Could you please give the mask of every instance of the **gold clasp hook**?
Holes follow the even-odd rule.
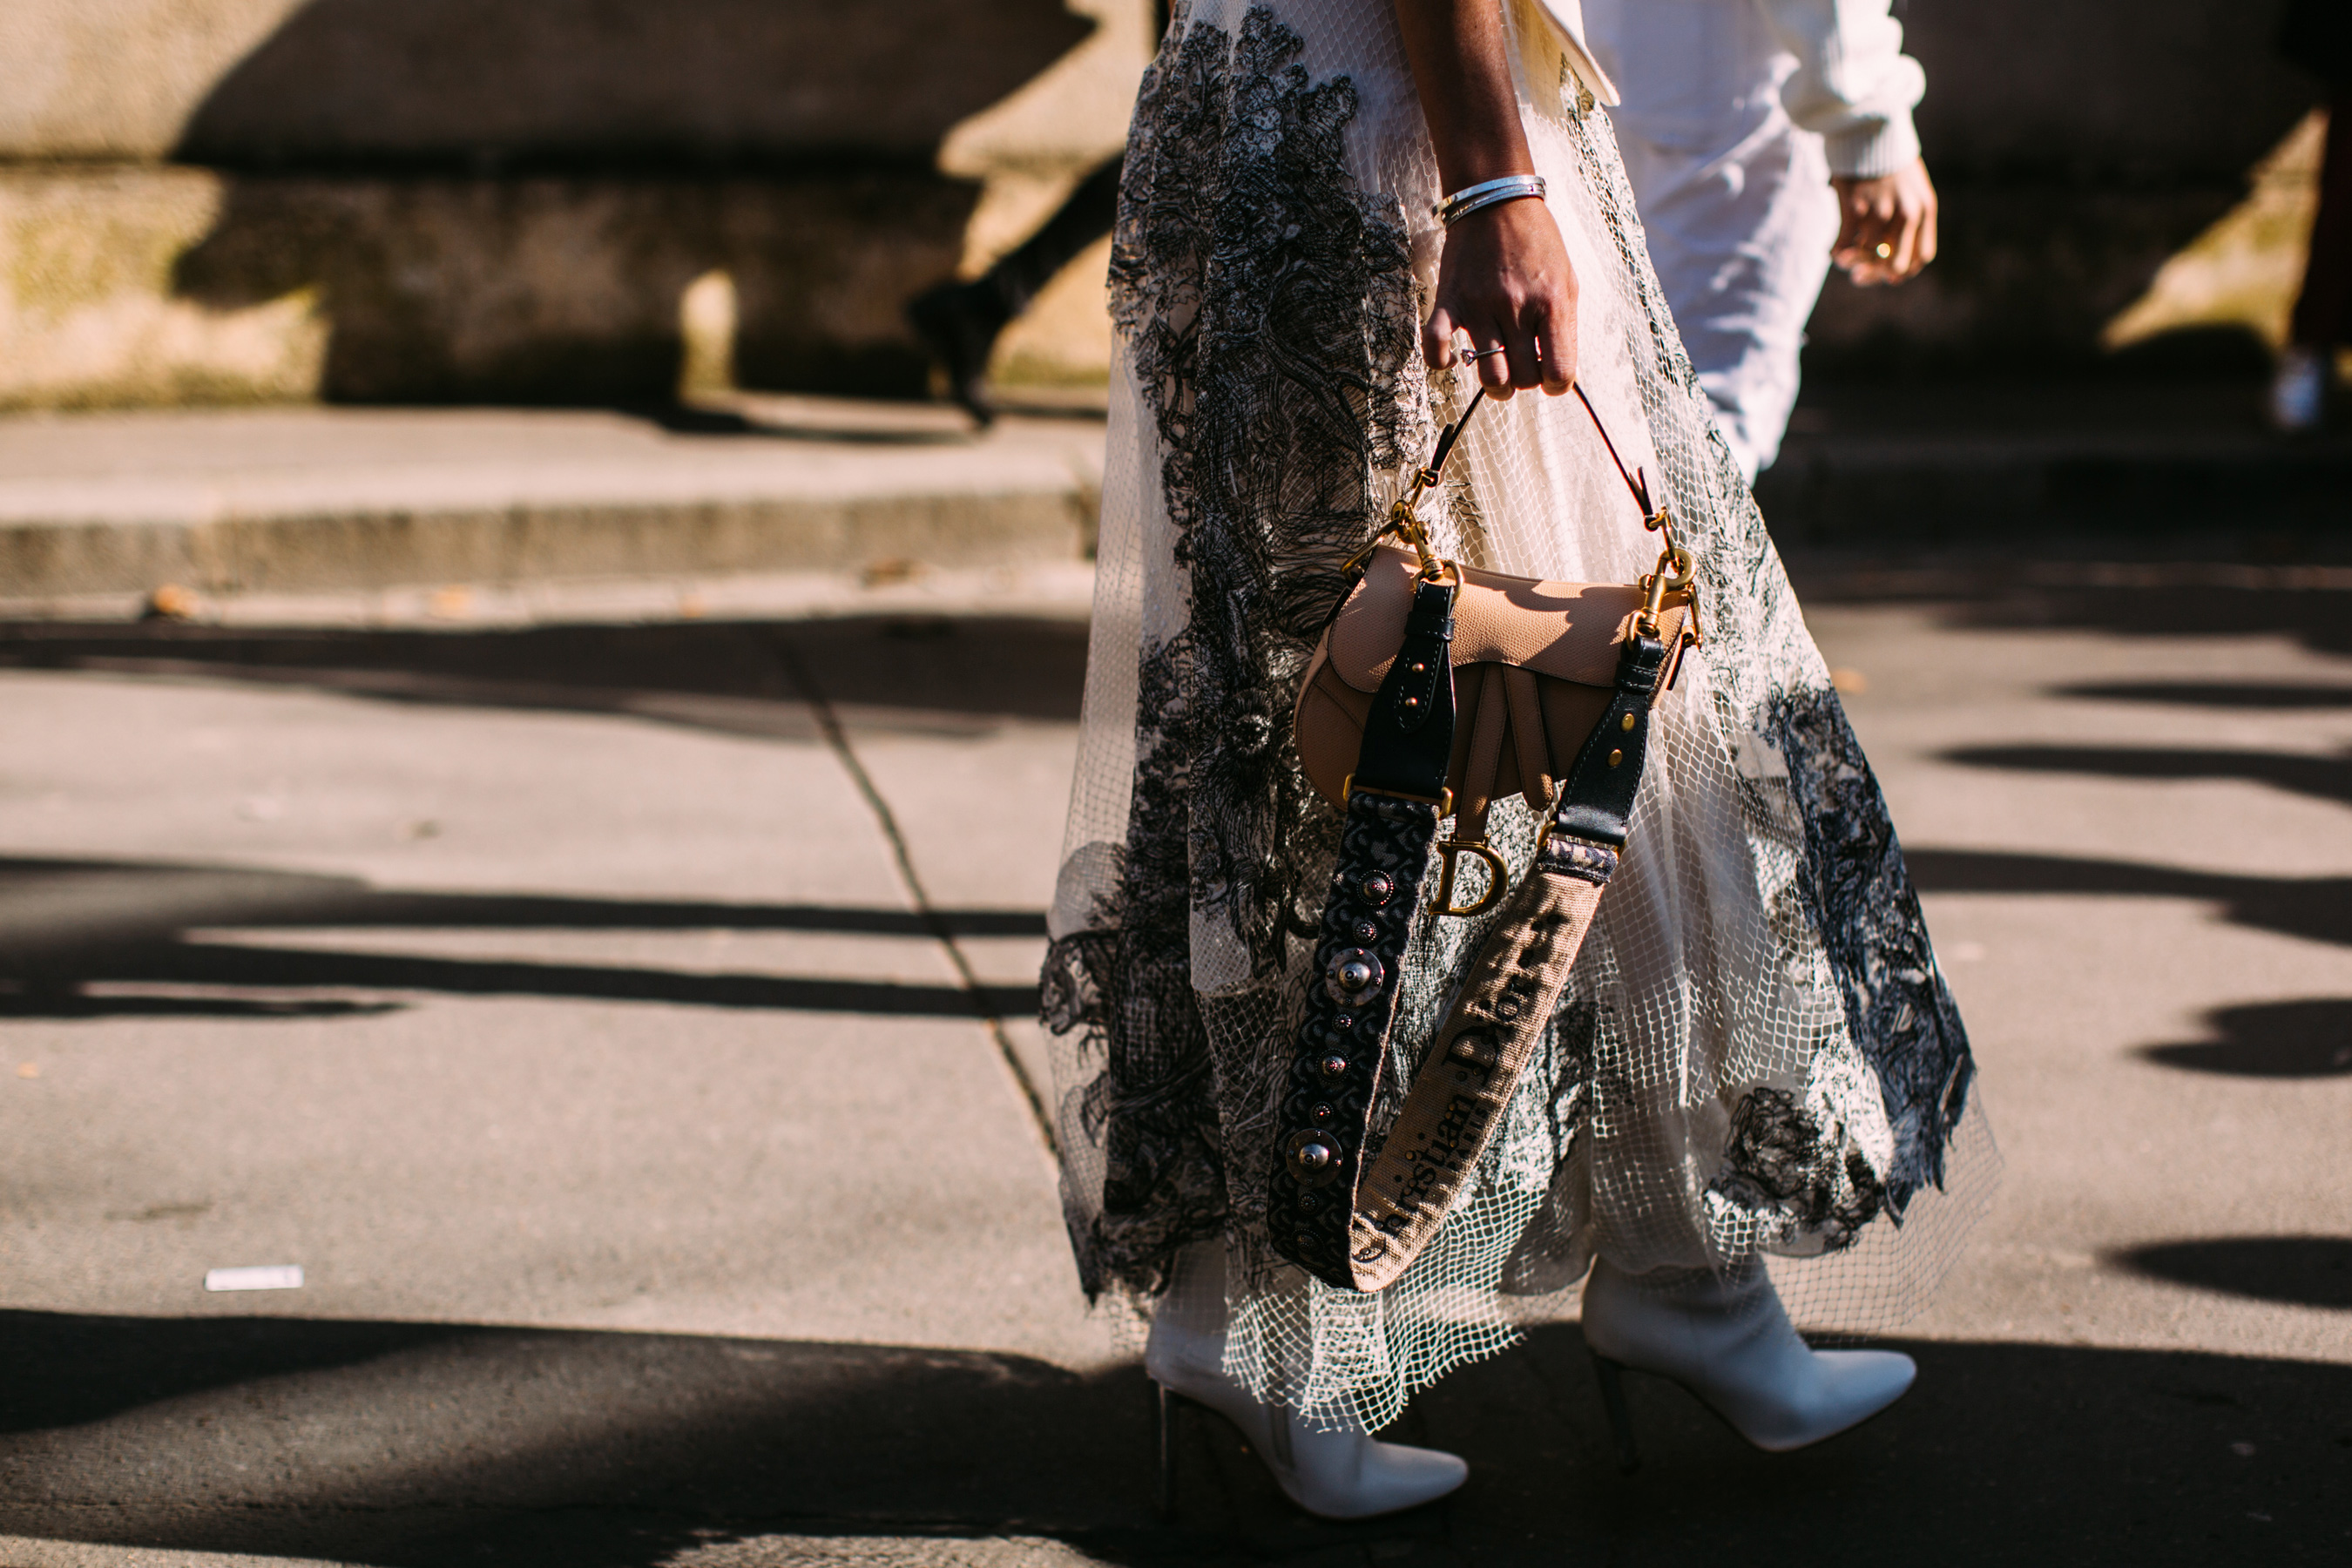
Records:
[[[1645,595],[1644,603],[1635,620],[1636,630],[1644,636],[1655,636],[1665,594],[1689,588],[1695,581],[1695,567],[1691,553],[1676,541],[1671,516],[1663,506],[1643,522],[1646,529],[1663,533],[1664,544],[1654,570],[1638,581]]]
[[[1382,542],[1393,536],[1402,538],[1413,550],[1419,561],[1421,578],[1433,583],[1440,581],[1451,571],[1459,583],[1459,569],[1454,563],[1434,553],[1426,529],[1414,510],[1424,491],[1439,479],[1434,470],[1425,468],[1417,470],[1409,489],[1392,504],[1388,521],[1358,552],[1343,563],[1342,571],[1351,575],[1362,570]]]

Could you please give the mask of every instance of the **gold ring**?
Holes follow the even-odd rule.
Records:
[[[1875,246],[1874,253],[1879,260],[1889,260],[1893,254],[1893,248],[1890,243],[1882,241]]]

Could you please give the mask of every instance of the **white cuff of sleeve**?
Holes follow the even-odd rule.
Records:
[[[1869,118],[1852,127],[1824,135],[1826,155],[1833,176],[1866,179],[1893,174],[1920,157],[1920,142],[1909,114],[1906,112],[1884,119]]]

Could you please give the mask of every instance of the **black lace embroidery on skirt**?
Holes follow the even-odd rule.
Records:
[[[1288,701],[1342,583],[1338,565],[1370,532],[1373,474],[1396,468],[1420,432],[1399,383],[1413,363],[1416,312],[1402,217],[1360,194],[1344,163],[1344,132],[1357,107],[1349,78],[1310,82],[1297,34],[1254,9],[1234,37],[1206,25],[1185,32],[1146,76],[1129,142],[1111,268],[1113,314],[1165,453],[1160,490],[1191,592],[1189,622],[1171,641],[1141,650],[1137,777],[1118,891],[1047,957],[1046,1018],[1057,1033],[1082,1027],[1103,1061],[1083,1100],[1083,1127],[1102,1141],[1108,1168],[1099,1216],[1071,1213],[1083,1283],[1091,1296],[1114,1282],[1156,1293],[1176,1249],[1263,1205],[1255,1169],[1225,1176],[1218,1107],[1272,1102],[1285,1053],[1268,1049],[1261,1085],[1246,1062],[1216,1063],[1192,978],[1194,918],[1223,921],[1247,959],[1250,986],[1279,992],[1292,939],[1312,939],[1337,819],[1307,787],[1290,738]]]
[[[1769,729],[1789,764],[1790,784],[1805,826],[1806,844],[1799,876],[1812,906],[1827,957],[1843,987],[1850,1030],[1877,1078],[1895,1151],[1883,1179],[1885,1203],[1896,1220],[1923,1185],[1942,1185],[1948,1143],[1964,1111],[1975,1071],[1964,1026],[1930,951],[1925,921],[1880,787],[1834,695],[1816,694],[1779,703]]]

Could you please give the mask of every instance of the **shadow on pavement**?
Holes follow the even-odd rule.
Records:
[[[2144,1246],[2117,1254],[2114,1260],[2126,1268],[2155,1279],[2263,1300],[2352,1311],[2352,1240],[2337,1237],[2290,1236],[2181,1241]]]
[[[378,890],[352,878],[232,867],[0,858],[0,979],[16,986],[0,992],[0,1016],[82,1017],[127,1014],[296,1017],[381,1011],[391,1004],[347,999],[91,994],[90,984],[562,996],[721,1006],[950,1016],[1034,1015],[1035,987],[964,987],[630,967],[371,953],[189,940],[184,933],[200,929],[447,929],[825,931],[900,936],[1044,936],[1043,914],[1012,910],[904,910]]]
[[[2181,637],[2284,637],[2316,653],[2352,654],[2352,589],[2327,587],[2289,588],[2281,584],[2243,586],[2212,583],[2141,587],[2104,585],[2073,590],[2043,590],[1988,598],[1955,608],[1954,624],[2011,628],[2070,628],[2129,636]]]
[[[2264,751],[2120,747],[2016,746],[1958,748],[1943,753],[1942,760],[1970,766],[2039,773],[2070,773],[2106,777],[2158,780],[2243,780],[2324,800],[2352,804],[2352,759]]]
[[[670,434],[885,447],[978,446],[986,432],[952,405],[899,402],[767,398],[755,403],[753,411],[684,403],[624,405],[614,412],[644,420]]]
[[[2245,1005],[2217,1009],[2207,1015],[2207,1024],[2221,1038],[2212,1041],[2168,1044],[2143,1047],[2139,1054],[2153,1063],[2186,1070],[2261,1078],[2315,1078],[2352,1073],[2352,998],[2308,998]]]
[[[819,695],[854,726],[971,734],[1013,721],[1075,722],[1083,689],[1087,628],[1083,621],[907,615],[763,622],[708,622],[419,631],[268,631],[158,622],[139,626],[0,623],[0,667],[199,678],[293,687],[394,701],[627,714],[730,732],[815,742],[821,735],[806,704]]]
[[[1788,568],[1801,600],[1810,603],[1940,605],[1948,626],[1994,629],[2079,630],[2154,637],[2282,636],[2315,652],[2352,654],[2352,595],[2340,568],[2263,567],[2200,562],[2070,562],[2042,555],[2014,560],[1979,551],[1947,561],[1848,556],[1801,550],[1789,552]]]
[[[262,1319],[148,1320],[0,1313],[0,1354],[14,1370],[0,1403],[0,1531],[153,1547],[315,1555],[393,1568],[498,1563],[583,1568],[649,1568],[691,1548],[768,1537],[1050,1535],[1110,1563],[1801,1563],[2151,1564],[2340,1562],[2352,1507],[2338,1481],[2352,1452],[2352,1367],[2198,1354],[2002,1344],[1919,1343],[1919,1388],[1878,1421],[1800,1455],[1750,1451],[1679,1389],[1640,1377],[1629,1388],[1647,1461],[1631,1479],[1615,1473],[1579,1334],[1556,1325],[1426,1394],[1397,1435],[1465,1453],[1474,1479],[1451,1501],[1386,1521],[1325,1525],[1291,1510],[1227,1425],[1196,1411],[1179,1423],[1177,1517],[1152,1518],[1149,1389],[1132,1366],[1081,1376],[1018,1355],[635,1333]],[[926,1560],[878,1542],[877,1563]]]
[[[965,987],[745,973],[709,973],[632,967],[363,954],[189,942],[94,955],[71,973],[72,990],[56,990],[54,973],[13,995],[0,993],[0,1016],[85,1017],[161,1012],[211,1014],[220,1006],[214,999],[108,995],[79,989],[91,984],[418,992],[457,995],[514,995],[907,1016],[1027,1017],[1040,1010],[1037,986]],[[307,1016],[297,1010],[257,1009],[233,997],[228,1011],[247,1017]]]
[[[1990,850],[1906,848],[1905,858],[1915,884],[1922,893],[2045,893],[2121,895],[2188,899],[2219,903],[2225,917],[2237,923],[2323,942],[2352,944],[2352,878],[2277,878],[2192,870],[2128,862]]]
[[[2156,681],[2089,683],[2055,688],[2051,695],[2083,700],[2209,707],[2232,710],[2295,710],[2352,708],[2352,686],[2313,683],[2300,684],[2199,683]]]

